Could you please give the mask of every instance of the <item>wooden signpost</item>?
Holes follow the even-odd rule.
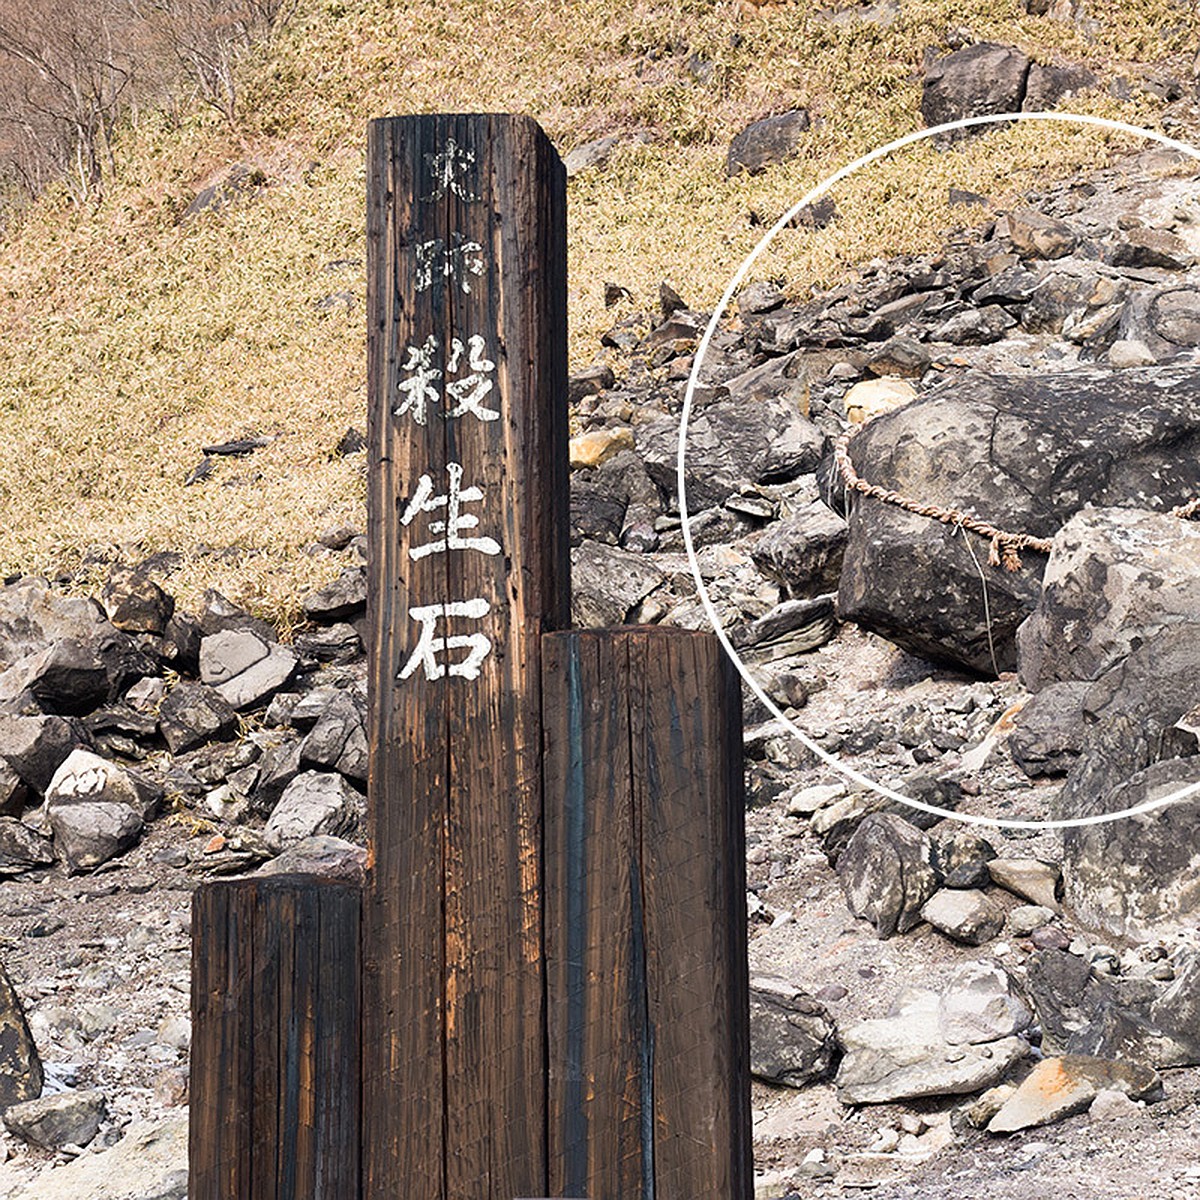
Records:
[[[542,924],[540,635],[568,623],[565,172],[549,141],[532,120],[505,116],[431,116],[372,121],[368,149],[368,283],[371,777],[370,842],[375,863],[365,909],[364,1181],[372,1200],[506,1200],[546,1194],[544,950]]]
[[[538,125],[522,117],[435,115],[374,120],[369,129],[368,198],[370,869],[363,889],[294,877],[204,885],[194,904],[194,1044],[191,1200],[515,1200],[519,1197],[591,1200],[749,1200],[751,1189],[740,702],[736,676],[713,635],[655,628],[570,632],[567,468],[565,170]]]

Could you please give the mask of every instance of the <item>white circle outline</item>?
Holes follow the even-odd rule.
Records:
[[[1097,825],[1153,811],[1200,793],[1200,783],[1186,786],[1165,797],[1116,812],[1080,818],[1038,821],[1000,818],[960,813],[909,797],[867,777],[815,743],[784,714],[760,686],[729,641],[702,577],[692,541],[686,494],[685,465],[687,428],[700,369],[719,321],[754,262],[793,217],[843,179],[867,165],[906,146],[939,134],[975,126],[1025,120],[1054,121],[1095,126],[1150,139],[1200,161],[1200,148],[1156,132],[1122,122],[1084,114],[1039,111],[995,114],[961,119],[916,131],[870,151],[820,182],[777,220],[738,268],[717,305],[699,343],[684,395],[677,456],[677,486],[685,549],[703,608],[722,646],[751,690],[777,720],[783,723],[802,744],[826,764],[850,780],[879,795],[924,812],[969,824],[1002,828],[1048,830]]]

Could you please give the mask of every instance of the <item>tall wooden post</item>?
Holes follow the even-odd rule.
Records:
[[[550,1196],[585,1196],[595,1200],[746,1200],[753,1194],[750,1110],[744,835],[740,688],[735,670],[713,635],[664,627],[556,632],[543,639],[543,686],[546,752],[546,927],[550,1048],[549,1130]]]
[[[367,1200],[496,1200],[547,1195],[541,841],[540,634],[568,620],[565,172],[548,140],[534,122],[516,116],[434,116],[377,119],[370,126],[368,160],[368,284],[371,776],[369,822],[373,868],[366,899],[364,955],[364,1194]]]

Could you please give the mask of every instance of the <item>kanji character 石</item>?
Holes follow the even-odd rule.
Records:
[[[499,543],[489,536],[463,536],[461,531],[477,528],[479,521],[477,516],[460,512],[463,503],[483,500],[485,494],[476,486],[461,489],[463,469],[460,463],[450,462],[446,465],[450,483],[445,495],[435,495],[430,475],[422,474],[416,491],[401,517],[401,523],[407,527],[420,512],[434,512],[444,507],[446,511],[446,520],[430,521],[428,528],[431,533],[446,535],[436,540],[419,546],[410,546],[408,552],[410,558],[415,561],[426,556],[451,550],[475,550],[492,556],[502,552]]]
[[[422,666],[427,680],[436,680],[448,675],[474,680],[479,677],[481,664],[491,650],[492,641],[482,633],[444,637],[435,637],[437,620],[460,617],[478,620],[489,614],[490,604],[485,598],[413,607],[409,611],[410,617],[422,625],[417,645],[412,654],[398,674],[397,681],[405,681]],[[470,652],[464,660],[448,664],[439,661],[438,656],[451,650],[469,648]]]

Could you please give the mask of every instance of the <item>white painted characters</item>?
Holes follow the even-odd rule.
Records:
[[[480,197],[474,193],[468,180],[476,161],[475,152],[466,147],[460,147],[454,138],[448,138],[443,151],[425,153],[424,160],[433,181],[433,190],[422,198],[427,201],[439,200],[449,192],[466,202],[478,201]]]
[[[477,486],[462,488],[463,467],[460,463],[450,462],[446,465],[449,484],[446,494],[435,495],[431,476],[422,473],[416,491],[401,517],[401,523],[406,527],[422,512],[433,513],[443,508],[447,511],[445,520],[429,521],[429,533],[445,535],[422,545],[410,545],[408,552],[410,558],[415,561],[428,555],[456,550],[473,550],[490,555],[497,555],[502,551],[499,543],[489,536],[463,536],[463,531],[477,528],[479,517],[461,511],[463,504],[482,501],[485,493]]]
[[[471,415],[484,422],[499,419],[500,412],[482,403],[493,391],[495,362],[485,356],[486,342],[482,335],[470,335],[465,343],[458,337],[453,337],[444,370],[436,365],[438,341],[431,333],[422,346],[406,346],[407,360],[401,368],[402,376],[396,385],[401,399],[393,409],[393,416],[410,415],[417,424],[426,425],[432,405],[453,402],[442,414],[448,419]]]
[[[451,242],[448,247],[443,239],[437,238],[415,243],[415,289],[420,292],[430,289],[438,277],[449,280],[452,286],[458,286],[464,294],[470,294],[472,277],[483,276],[485,269],[481,243],[468,239],[456,231],[451,234]]]
[[[422,626],[416,648],[398,674],[398,680],[405,681],[422,666],[427,680],[436,680],[448,675],[474,680],[479,677],[482,663],[492,648],[492,641],[482,633],[439,637],[435,636],[438,619],[461,618],[480,620],[490,612],[490,604],[484,597],[470,600],[411,607],[408,614]],[[439,661],[438,655],[459,648],[469,648],[470,652],[466,658],[458,662],[447,664]]]

